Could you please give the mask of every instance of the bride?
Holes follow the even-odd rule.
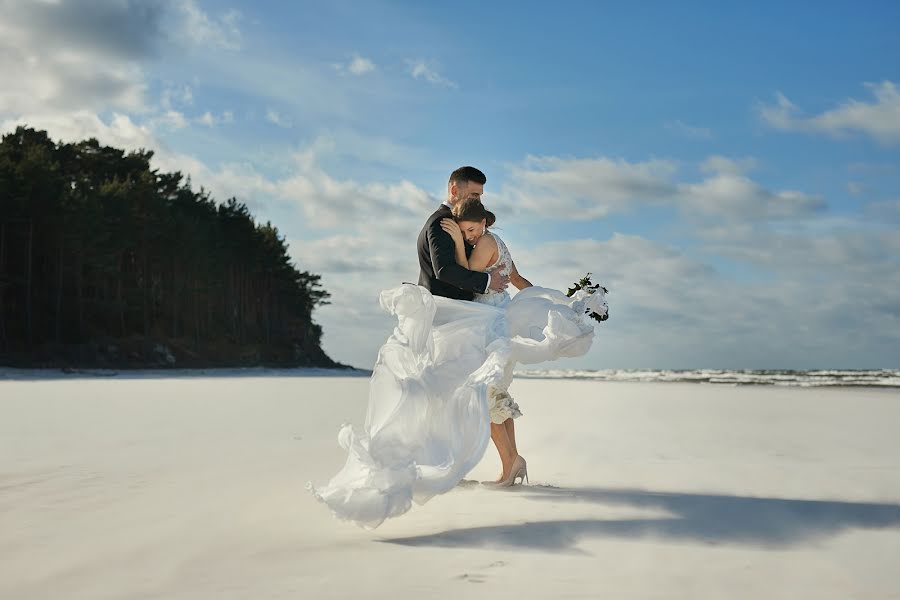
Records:
[[[424,286],[406,284],[381,292],[380,305],[398,319],[396,328],[380,350],[370,382],[367,417],[362,430],[344,424],[338,435],[339,444],[349,453],[344,468],[323,486],[307,485],[313,495],[328,505],[335,515],[371,529],[379,526],[385,519],[406,513],[414,501],[422,505],[435,495],[451,491],[482,458],[490,438],[499,452],[503,470],[495,485],[511,485],[527,476],[527,464],[517,452],[513,420],[523,414],[508,392],[516,363],[533,364],[586,354],[591,345],[594,331],[588,315],[606,317],[607,309],[602,290],[581,289],[570,297],[558,291],[535,286],[519,274],[505,243],[489,230],[496,218],[476,197],[455,204],[452,219],[445,219],[440,226],[454,238],[457,263],[469,269],[489,272],[500,269],[520,291],[512,299],[506,291],[477,294],[474,302],[432,295]],[[475,247],[467,259],[464,239]]]
[[[442,219],[441,226],[454,240],[456,262],[461,266],[473,271],[491,272],[498,269],[519,291],[533,285],[519,274],[504,242],[487,229],[497,221],[495,215],[484,207],[479,198],[468,198],[457,203],[452,209],[453,219]],[[527,463],[518,453],[516,446],[514,420],[522,414],[507,390],[512,378],[510,373],[508,382],[505,377],[501,386],[492,386],[488,389],[491,437],[500,456],[502,468],[501,476],[493,483],[504,486],[513,485],[518,478],[527,477]],[[486,293],[475,293],[474,301],[504,308],[511,302],[508,292],[488,289]],[[471,257],[467,258],[464,238],[473,248]]]

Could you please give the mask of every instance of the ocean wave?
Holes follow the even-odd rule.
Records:
[[[773,370],[721,370],[707,369],[685,370],[647,370],[625,369],[589,370],[572,370],[558,369],[539,371],[517,371],[516,376],[521,378],[544,379],[566,379],[625,382],[658,382],[697,383],[735,385],[769,385],[793,387],[827,387],[831,386],[858,387],[900,388],[900,370]]]

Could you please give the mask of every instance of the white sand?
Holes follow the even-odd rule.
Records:
[[[900,598],[900,392],[888,390],[737,388],[682,384],[639,384],[520,380],[511,388],[526,415],[516,423],[521,452],[528,459],[531,485],[503,492],[467,484],[369,532],[335,519],[303,489],[307,480],[323,481],[336,472],[345,459],[334,438],[342,421],[363,421],[368,381],[364,378],[266,377],[123,379],[0,381],[0,596],[3,600],[138,598],[457,598],[465,592],[496,598]],[[495,476],[499,464],[492,448],[469,478],[477,481]]]

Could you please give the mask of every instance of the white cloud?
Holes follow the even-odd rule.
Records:
[[[268,108],[266,115],[266,120],[280,127],[287,128],[291,128],[292,124],[290,120],[286,118],[274,110]]]
[[[165,128],[171,130],[176,130],[184,128],[188,126],[188,120],[181,112],[170,110],[150,120],[149,125],[151,129]]]
[[[753,158],[733,159],[718,155],[713,155],[706,159],[700,166],[700,170],[705,173],[711,173],[731,175],[741,175],[755,169],[757,165],[757,161]]]
[[[172,43],[183,48],[202,43],[217,48],[234,46],[239,16],[234,12],[212,19],[191,0],[150,0],[141,3],[116,0],[99,0],[91,2],[25,3],[0,0],[3,16],[0,20],[0,76],[5,82],[0,89],[0,120],[47,129],[53,137],[94,136],[127,142],[131,139],[123,133],[131,127],[139,127],[148,132],[158,128],[172,130],[184,128],[193,122],[210,123],[210,116],[188,117],[183,108],[193,105],[193,89],[187,85],[168,83],[161,93],[158,106],[148,100],[143,62],[159,58]],[[101,119],[98,115],[113,113],[112,119]],[[234,117],[223,114],[221,120],[226,123]]]
[[[0,20],[0,75],[5,83],[0,88],[0,115],[15,115],[34,111],[96,110],[110,109],[140,111],[145,109],[145,85],[142,71],[134,61],[88,45],[59,48],[55,40],[45,40],[55,32],[30,29],[25,16],[15,11]]]
[[[337,63],[332,66],[340,73],[348,73],[359,76],[371,72],[375,70],[376,66],[370,59],[354,54],[348,64]]]
[[[521,273],[538,284],[562,289],[586,270],[608,287],[611,320],[599,327],[594,349],[583,364],[610,366],[687,367],[710,366],[757,368],[791,365],[808,368],[839,364],[843,367],[871,365],[871,355],[855,361],[847,355],[845,347],[897,349],[900,333],[900,239],[886,232],[778,233],[765,226],[721,227],[698,255],[636,236],[616,234],[605,240],[576,240],[510,247]],[[756,275],[746,280],[740,270],[721,270],[713,266],[724,257],[754,265]]]
[[[758,109],[761,118],[770,125],[776,128],[786,130],[797,128],[799,124],[795,122],[793,115],[800,110],[780,92],[776,92],[776,106],[760,105]]]
[[[209,189],[218,200],[234,196],[241,200],[279,209],[307,224],[307,230],[318,232],[339,228],[348,235],[361,235],[374,243],[382,243],[385,236],[408,228],[410,219],[415,220],[439,201],[411,182],[402,180],[390,183],[380,182],[358,182],[354,180],[336,178],[318,164],[322,156],[335,152],[335,139],[326,137],[318,137],[306,147],[294,151],[290,171],[282,177],[268,177],[251,163],[227,163],[214,170],[202,166],[192,173],[194,182]]]
[[[521,165],[511,167],[513,184],[504,190],[502,208],[511,210],[565,220],[589,220],[615,213],[626,213],[642,206],[670,206],[695,219],[725,218],[730,220],[781,219],[813,214],[824,209],[826,203],[822,199],[792,190],[770,191],[742,174],[755,166],[755,159],[749,158],[736,160],[720,156],[712,156],[700,165],[701,171],[710,175],[697,183],[675,181],[676,163],[669,160],[655,160],[639,163],[601,158],[528,157]]]
[[[213,127],[220,124],[229,124],[234,122],[234,117],[232,111],[225,111],[218,116],[207,110],[206,112],[195,120],[197,122],[208,127]]]
[[[900,200],[893,200],[891,201],[882,201],[867,203],[863,208],[865,214],[880,223],[896,224],[900,224]],[[900,254],[900,246],[895,250]]]
[[[30,126],[47,130],[54,140],[66,142],[75,142],[94,137],[103,144],[130,150],[136,150],[141,148],[156,149],[163,146],[147,126],[135,123],[129,116],[114,112],[109,122],[103,121],[97,114],[89,111],[78,111],[70,113],[35,114],[27,118],[16,118],[4,120],[0,125],[0,131],[5,132],[13,131],[17,126]]]
[[[865,84],[873,93],[875,101],[869,102],[850,99],[839,106],[816,116],[805,117],[799,108],[780,92],[776,93],[776,102],[775,106],[763,105],[759,108],[760,117],[767,123],[777,129],[823,133],[838,136],[853,132],[863,133],[886,145],[900,144],[900,91],[893,82],[886,80],[878,84],[870,83]]]
[[[732,258],[770,269],[791,277],[810,275],[814,273],[837,272],[850,279],[877,276],[879,272],[886,276],[891,276],[891,269],[884,270],[890,263],[894,264],[894,276],[900,275],[896,269],[898,260],[890,256],[890,233],[861,229],[829,231],[825,236],[816,231],[792,231],[786,232],[755,227],[729,227],[725,226],[713,232],[699,234],[707,239],[707,249],[713,254]]]
[[[678,120],[666,124],[666,129],[688,138],[702,140],[709,140],[713,138],[713,135],[711,130],[707,128],[697,127],[686,124],[680,120]]]
[[[5,83],[0,89],[0,116],[18,116],[37,113],[116,110],[137,113],[153,111],[154,107],[146,99],[147,86],[141,64],[145,61],[159,58],[174,45],[183,48],[200,45],[216,49],[229,48],[240,47],[239,14],[233,10],[214,18],[199,8],[193,0],[149,0],[142,2],[115,0],[100,0],[89,2],[20,2],[0,0],[0,75]],[[161,111],[179,110],[175,103],[190,105],[194,98],[189,86],[171,86],[162,93]]]
[[[745,176],[728,173],[720,173],[696,184],[683,184],[679,186],[679,194],[682,210],[694,216],[705,218],[716,217],[735,220],[782,219],[808,215],[823,211],[826,206],[823,199],[796,191],[769,191]]]
[[[161,97],[161,107],[166,110],[171,110],[178,104],[190,106],[193,105],[193,91],[191,87],[187,85],[181,85],[177,86],[169,85],[163,91]]]
[[[369,59],[355,55],[348,68],[349,72],[355,75],[361,75],[373,71],[375,68],[375,64]]]
[[[860,196],[864,194],[866,190],[865,184],[855,181],[851,181],[847,183],[847,189],[850,194],[854,196]]]
[[[900,339],[900,240],[893,231],[857,224],[853,227],[842,227],[823,233],[814,221],[806,230],[783,232],[760,228],[723,228],[707,241],[706,251],[717,256],[727,257],[753,265],[768,274],[769,286],[782,301],[772,307],[768,319],[784,323],[786,327],[802,327],[800,339],[814,349],[817,341],[827,346],[829,336],[844,343],[852,341],[864,346],[880,340],[891,341],[895,348]],[[797,323],[788,323],[793,318]]]
[[[662,160],[635,163],[605,158],[564,158],[548,156],[530,156],[520,165],[511,167],[512,180],[516,183],[506,192],[516,209],[545,216],[554,215],[563,219],[585,220],[601,217],[614,212],[625,212],[637,204],[663,202],[675,195],[676,188],[669,180],[676,168],[674,162]]]
[[[242,17],[240,11],[230,10],[218,17],[211,17],[197,6],[193,0],[181,0],[179,7],[182,15],[184,29],[188,38],[201,45],[205,45],[220,49],[239,50],[242,45],[242,35],[238,25]]]
[[[55,56],[73,51],[81,55],[109,58],[113,57],[122,62],[130,62],[156,56],[166,35],[165,18],[174,5],[170,0],[147,0],[139,3],[119,0],[99,0],[76,2],[24,2],[12,0],[0,0],[2,39],[11,46],[16,46],[26,53],[42,57]]]
[[[431,169],[434,164],[433,160],[428,154],[428,149],[405,145],[385,136],[376,136],[364,134],[347,128],[341,128],[333,130],[323,130],[303,152],[314,151],[316,160],[323,163],[330,162],[335,165],[346,164],[350,159],[367,163],[401,167],[405,169]]]
[[[848,165],[848,171],[856,173],[861,173],[872,176],[879,176],[881,177],[894,175],[898,173],[898,168],[896,165],[887,163],[866,163],[858,162]]]
[[[178,172],[195,177],[196,187],[216,180],[211,170],[201,161],[191,156],[176,152],[161,140],[150,125],[135,122],[130,116],[116,112],[107,120],[102,119],[95,113],[88,111],[77,111],[68,113],[33,114],[26,118],[14,118],[0,121],[0,134],[14,131],[17,126],[27,126],[46,130],[53,140],[59,142],[77,142],[91,138],[97,139],[101,144],[129,151],[152,150],[154,154],[152,161],[153,166],[165,172]],[[172,123],[178,124],[183,116],[171,116]],[[228,196],[217,196],[218,201]]]
[[[382,183],[360,183],[347,179],[336,179],[320,169],[315,167],[299,170],[290,176],[275,182],[277,198],[287,202],[297,210],[318,229],[344,227],[349,220],[355,223],[368,232],[377,224],[373,240],[397,230],[398,223],[401,229],[413,215],[419,215],[429,207],[440,203],[411,182],[405,181],[390,184]]]
[[[423,59],[410,59],[406,61],[409,73],[415,79],[422,79],[438,87],[457,88],[457,84],[441,75],[433,64]]]

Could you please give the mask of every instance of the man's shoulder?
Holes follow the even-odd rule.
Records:
[[[431,226],[435,223],[440,221],[440,219],[444,218],[448,218],[452,216],[452,213],[450,209],[444,205],[441,205],[430,215],[426,221],[426,226]]]

